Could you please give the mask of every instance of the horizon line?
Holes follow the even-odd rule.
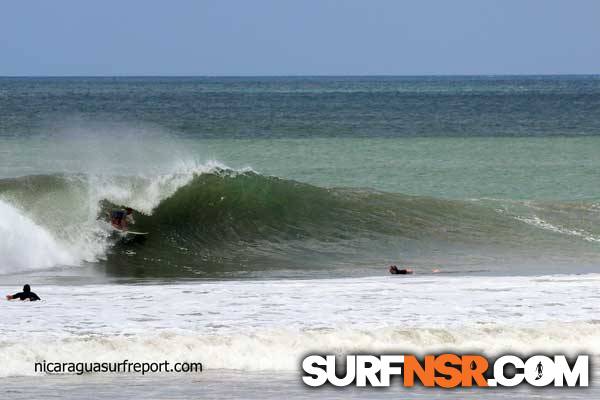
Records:
[[[397,78],[440,77],[537,77],[541,76],[554,77],[583,77],[600,76],[600,72],[594,73],[504,73],[458,74],[309,74],[305,75],[299,74],[247,74],[200,74],[196,75],[190,74],[124,74],[106,75],[102,74],[78,75],[0,75],[0,78],[305,78],[309,77],[318,78],[355,78],[384,77]]]

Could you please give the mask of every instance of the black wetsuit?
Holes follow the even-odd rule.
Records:
[[[409,274],[409,271],[406,269],[398,269],[397,268],[390,270],[390,273],[393,274],[397,274],[404,275]]]
[[[34,301],[41,300],[38,295],[33,292],[20,292],[13,295],[12,294],[12,299],[20,299],[21,301],[29,299],[30,301]]]

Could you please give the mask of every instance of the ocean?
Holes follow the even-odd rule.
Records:
[[[418,398],[443,396],[509,397],[516,391],[500,390],[447,392],[423,388],[380,391],[308,389],[301,383],[300,361],[308,353],[474,351],[490,355],[547,353],[590,354],[597,359],[600,244],[600,76],[472,76],[468,77],[26,78],[0,78],[0,288],[8,295],[28,282],[44,301],[37,303],[4,302],[0,330],[0,386],[14,396],[127,398],[133,395],[149,398],[275,398],[286,392],[293,398]],[[127,360],[143,361],[203,362],[201,374],[117,374],[47,375],[33,371],[35,361],[98,362]],[[132,241],[114,233],[105,215],[116,207],[133,207],[136,230],[150,234]],[[565,390],[535,390],[524,387],[515,392],[522,397],[565,398]],[[597,392],[592,378],[592,388],[568,391],[569,398],[588,398]],[[412,276],[389,276],[389,264],[415,269]]]

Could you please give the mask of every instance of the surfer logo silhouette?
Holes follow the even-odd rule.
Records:
[[[543,366],[541,362],[541,360],[537,365],[536,369],[537,373],[537,378],[536,376],[535,380],[539,380],[543,375]]]

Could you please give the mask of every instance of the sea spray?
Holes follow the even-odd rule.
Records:
[[[194,175],[225,167],[217,162],[211,161],[205,164],[180,162],[172,168],[172,172],[149,177],[141,176],[120,176],[75,174],[39,175],[5,179],[0,180],[0,231],[5,239],[1,242],[0,273],[11,273],[35,269],[80,265],[84,262],[95,262],[106,259],[107,250],[115,243],[111,238],[111,229],[105,218],[106,210],[101,207],[108,202],[117,206],[125,205],[135,207],[138,212],[150,214],[156,205],[192,179]]]
[[[19,210],[5,202],[0,200],[0,256],[0,272],[5,273],[35,269],[49,268],[58,265],[71,265],[80,261],[70,253],[65,245],[56,240],[49,232],[28,218]]]

